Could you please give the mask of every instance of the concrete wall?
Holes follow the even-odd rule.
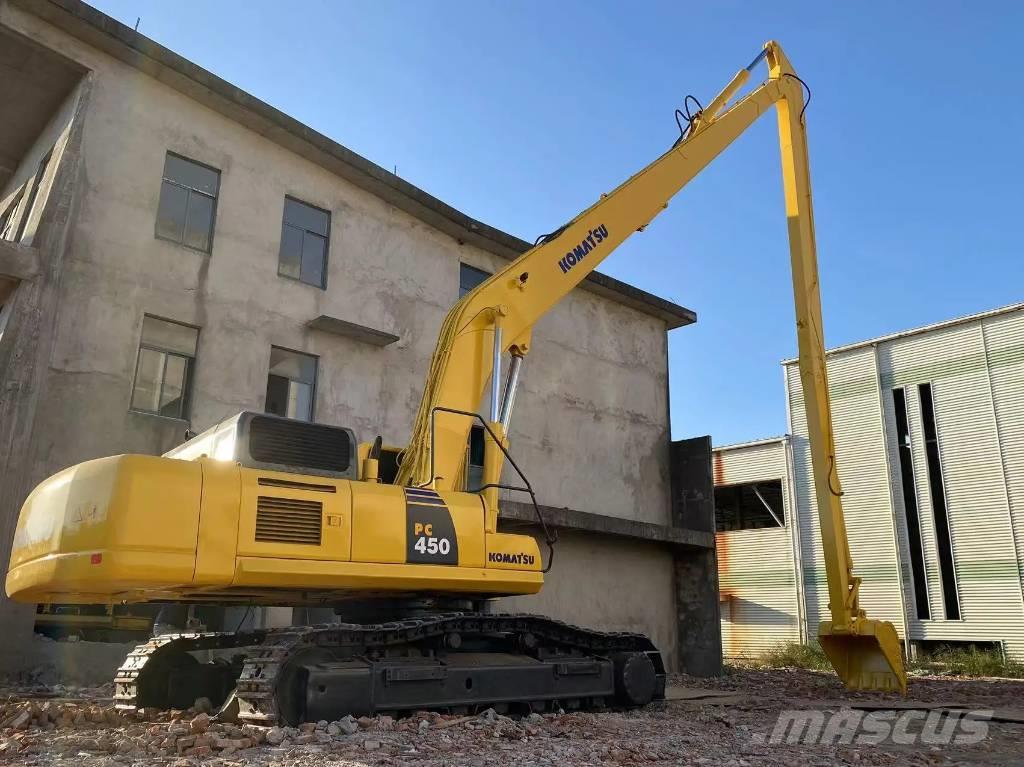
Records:
[[[655,543],[632,542],[583,532],[560,531],[556,548],[555,565],[546,577],[545,587],[539,595],[501,599],[494,607],[495,611],[536,613],[556,616],[565,621],[605,631],[633,631],[650,635],[672,671],[677,667],[677,623],[672,550]],[[543,541],[539,540],[542,552],[546,552]]]
[[[459,260],[493,271],[507,263],[495,255],[458,242],[161,83],[8,5],[3,21],[90,68],[96,74],[92,101],[86,117],[84,154],[88,184],[66,268],[48,398],[36,455],[47,472],[91,457],[125,451],[160,452],[179,440],[186,424],[127,412],[143,313],[150,313],[201,327],[193,402],[192,428],[199,430],[240,409],[262,409],[271,344],[320,356],[316,414],[318,421],[352,426],[364,440],[380,432],[386,442],[401,443],[408,435],[440,321],[458,295]],[[544,503],[663,523],[668,515],[666,345],[665,322],[579,289],[538,324],[513,423],[513,448]],[[153,237],[164,157],[168,149],[220,169],[221,182],[212,255],[201,254]],[[292,195],[333,212],[327,291],[276,276],[284,195]],[[324,313],[397,334],[402,340],[384,349],[304,328],[306,321]]]

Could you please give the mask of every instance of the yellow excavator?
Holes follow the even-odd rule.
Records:
[[[385,449],[380,440],[358,445],[352,430],[247,412],[230,418],[163,456],[121,455],[83,462],[46,479],[29,495],[20,514],[6,584],[7,595],[24,602],[91,603],[178,602],[248,605],[346,605],[364,621],[241,631],[161,635],[135,649],[117,673],[114,695],[120,706],[187,707],[196,697],[237,701],[240,718],[257,723],[332,719],[342,715],[429,708],[638,706],[664,696],[665,669],[661,655],[645,635],[592,631],[540,616],[490,614],[487,599],[539,592],[546,569],[535,537],[498,532],[499,492],[525,492],[537,507],[532,488],[510,453],[507,433],[522,362],[530,351],[532,326],[631,234],[643,230],[677,192],[773,105],[777,111],[796,310],[799,355],[832,618],[820,626],[819,641],[844,682],[852,689],[906,691],[898,634],[890,623],[868,619],[860,605],[845,529],[830,416],[806,143],[804,85],[777,44],[771,41],[704,109],[691,96],[675,114],[680,134],[668,151],[461,299],[444,320],[408,447]],[[482,488],[466,493],[468,435],[475,422],[487,431]],[[768,78],[741,97],[737,94],[761,61],[767,62]],[[537,508],[550,568],[554,544]],[[491,383],[489,419],[475,413]]]

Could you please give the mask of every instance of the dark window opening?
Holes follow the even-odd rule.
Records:
[[[468,442],[468,456],[466,478],[466,492],[477,492],[483,484],[483,475],[485,448],[485,430],[480,426],[472,426]]]
[[[892,390],[897,434],[899,463],[904,505],[904,510],[913,582],[913,587],[917,617],[921,620],[930,620],[930,612],[917,498],[905,390],[899,388]]]
[[[313,421],[313,416],[318,359],[314,356],[291,351],[277,347],[272,347],[265,402],[265,412],[305,421]]]
[[[326,288],[327,262],[330,225],[330,213],[287,196],[285,200],[279,258],[279,275],[286,276],[320,288]]]
[[[470,266],[464,263],[460,263],[460,275],[459,298],[461,298],[492,276],[489,272]]]
[[[207,253],[211,252],[220,171],[167,152],[163,175],[155,233],[156,237],[179,243],[189,248]]]
[[[760,482],[717,486],[714,489],[716,532],[782,527],[785,523],[783,496],[781,480],[768,480]]]
[[[379,458],[378,473],[379,478],[382,484],[394,484],[397,477],[400,465],[399,458],[402,449],[394,449],[382,448]]]
[[[931,496],[946,619],[960,620],[960,612],[954,559],[953,555],[936,426],[932,388],[930,384],[919,384],[923,428],[925,440],[929,487]]]

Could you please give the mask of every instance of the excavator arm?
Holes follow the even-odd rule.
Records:
[[[490,434],[504,446],[520,363],[530,350],[531,328],[634,232],[643,230],[680,190],[773,105],[777,112],[796,313],[800,372],[806,407],[814,478],[829,589],[831,620],[820,624],[820,643],[845,683],[853,689],[906,690],[906,680],[898,637],[891,623],[867,619],[858,604],[859,578],[854,576],[844,522],[832,431],[818,280],[804,111],[803,85],[778,44],[770,41],[748,67],[740,71],[706,108],[691,116],[678,141],[657,159],[476,288],[453,307],[445,319],[431,363],[409,446],[403,453],[396,483],[440,490],[460,489],[464,480],[467,441],[473,418],[450,411],[476,412],[491,382]],[[497,529],[497,490],[505,451],[488,444],[484,473],[488,531]],[[763,58],[768,65],[769,78],[742,97],[734,98]],[[500,369],[505,353],[511,356],[510,374],[502,392]]]

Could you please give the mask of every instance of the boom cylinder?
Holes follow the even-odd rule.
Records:
[[[499,420],[501,405],[501,366],[502,344],[502,329],[498,317],[496,317],[494,328],[493,356],[492,371],[491,402],[490,420],[494,422]]]
[[[513,407],[519,379],[519,375],[522,362],[522,354],[512,353],[509,370],[502,400],[499,419],[507,435],[508,432],[510,419]]]

